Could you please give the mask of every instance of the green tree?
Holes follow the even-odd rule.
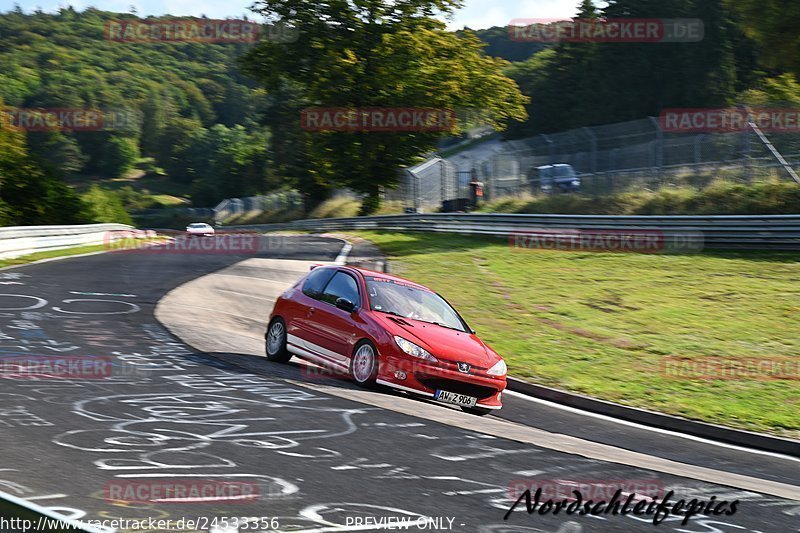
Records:
[[[198,121],[207,128],[221,122],[231,127],[241,123],[251,129],[255,128],[255,108],[263,98],[263,91],[253,91],[254,82],[239,73],[236,60],[250,45],[206,44],[121,43],[107,40],[104,35],[104,23],[132,16],[89,8],[82,12],[66,7],[53,14],[40,12],[28,15],[16,10],[0,15],[0,99],[16,107],[100,108],[105,109],[125,108],[142,112],[141,132],[138,127],[102,133],[90,132],[63,133],[64,137],[49,138],[53,143],[31,139],[29,149],[50,170],[62,175],[74,172],[79,153],[88,158],[80,171],[86,175],[104,178],[125,172],[131,152],[131,140],[149,157],[169,149],[162,146],[167,126],[179,118]],[[78,142],[77,152],[70,138]]]
[[[86,156],[82,152],[74,137],[59,131],[48,131],[44,132],[29,132],[27,136],[27,143],[30,153],[38,158],[41,166],[48,169],[52,174],[64,177],[82,170],[87,160]]]
[[[192,145],[196,143],[196,139],[205,135],[205,131],[199,121],[178,116],[174,116],[165,126],[158,139],[158,146],[155,153],[156,162],[164,169],[173,181],[190,184],[197,176],[203,161],[197,162],[197,167],[188,159],[187,152]]]
[[[741,96],[743,103],[756,107],[763,107],[787,105],[794,107],[800,106],[800,85],[794,75],[788,73],[777,77],[763,80],[758,89],[751,89],[743,92]]]
[[[304,193],[305,208],[308,212],[322,201],[328,198],[332,191],[331,185],[322,181],[318,181],[312,171],[314,167],[308,153],[307,146],[309,133],[303,131],[300,127],[299,117],[303,108],[307,107],[302,87],[287,81],[282,83],[270,93],[266,100],[266,106],[262,115],[264,125],[270,128],[271,137],[267,152],[269,163],[267,170],[267,178],[274,188],[294,186]]]
[[[241,125],[230,128],[219,124],[208,130],[202,130],[202,134],[193,137],[193,143],[186,152],[187,163],[197,169],[196,178],[192,185],[192,200],[199,205],[211,205],[226,197],[250,196],[263,191],[266,183],[267,139],[263,133],[248,133]]]
[[[87,192],[83,194],[82,198],[86,206],[87,215],[91,222],[100,223],[116,223],[133,225],[133,221],[131,217],[125,209],[124,204],[120,196],[113,191],[105,190],[96,185],[92,185]]]
[[[38,165],[37,161],[28,154],[24,136],[21,132],[10,131],[0,126],[0,221],[7,225],[72,224],[86,222],[85,206],[74,191]]]
[[[483,43],[472,34],[456,35],[445,30],[444,24],[432,18],[435,11],[449,12],[459,4],[451,0],[374,0],[356,3],[310,3],[299,0],[262,0],[255,5],[255,11],[300,30],[301,39],[294,43],[262,42],[245,56],[243,63],[246,72],[254,76],[270,91],[278,90],[288,82],[299,88],[303,99],[313,105],[328,107],[395,107],[476,108],[490,111],[493,123],[501,128],[508,119],[524,120],[526,100],[514,82],[500,73],[506,62],[482,54]],[[351,188],[366,195],[364,204],[366,213],[378,208],[380,188],[396,185],[399,167],[409,164],[434,147],[439,135],[419,132],[361,133],[334,132],[304,135],[304,152],[312,163],[307,181]]]
[[[601,17],[608,19],[697,18],[703,21],[705,28],[703,39],[699,42],[671,43],[563,42],[509,69],[509,73],[532,98],[528,111],[531,118],[529,123],[509,131],[509,137],[515,137],[568,130],[573,128],[631,120],[658,115],[662,109],[672,107],[714,107],[728,105],[734,101],[738,90],[743,84],[737,69],[737,57],[746,57],[747,47],[742,45],[742,35],[733,22],[730,11],[720,0],[609,0],[607,6],[598,11],[590,0],[583,0],[576,18]]]
[[[726,4],[741,15],[740,20],[747,34],[758,42],[760,46],[760,63],[774,74],[790,72],[800,76],[800,33],[796,30],[800,24],[800,3],[792,1],[780,0],[727,0]]]
[[[148,95],[146,100],[142,106],[142,128],[140,145],[142,154],[146,156],[155,156],[158,151],[159,143],[170,111],[168,102],[166,97],[156,91],[152,91]]]
[[[527,42],[523,40],[517,40],[513,39],[508,26],[494,27],[486,29],[472,30],[466,27],[462,32],[472,32],[480,39],[487,44],[484,51],[487,55],[504,59],[512,62],[528,60],[532,55],[550,47],[550,43],[534,42]]]
[[[98,173],[107,178],[113,178],[124,177],[132,168],[139,156],[138,147],[134,139],[113,135],[104,136],[102,146],[102,151],[94,162],[94,167]]]

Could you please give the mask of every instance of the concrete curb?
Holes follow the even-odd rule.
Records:
[[[800,458],[800,441],[788,439],[701,422],[618,404],[531,383],[509,376],[506,389],[516,392],[579,409],[645,425],[718,441],[792,456]]]

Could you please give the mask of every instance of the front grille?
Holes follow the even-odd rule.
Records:
[[[489,398],[498,392],[497,389],[466,382],[415,374],[415,378],[423,385],[431,389],[438,390],[442,390],[474,397],[481,399]]]

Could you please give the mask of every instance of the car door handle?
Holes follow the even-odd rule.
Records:
[[[309,317],[314,314],[314,313],[316,309],[314,307],[310,307],[308,311],[308,315]]]

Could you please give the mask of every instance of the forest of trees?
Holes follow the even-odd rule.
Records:
[[[122,197],[95,184],[79,194],[68,184],[77,176],[90,184],[124,176],[135,166],[149,161],[147,168],[180,189],[197,206],[209,206],[224,198],[292,188],[302,191],[309,207],[342,186],[366,194],[365,213],[377,207],[380,187],[394,185],[397,169],[435,147],[442,133],[309,133],[298,126],[300,110],[308,106],[444,107],[482,109],[486,120],[512,138],[658,115],[661,109],[672,107],[712,107],[742,103],[800,103],[800,39],[792,23],[800,20],[800,5],[773,0],[611,0],[602,9],[585,0],[575,7],[579,18],[699,18],[705,23],[704,39],[695,43],[529,43],[512,41],[506,27],[450,32],[431,13],[458,7],[454,0],[374,2],[368,11],[348,4],[318,5],[297,0],[259,0],[254,11],[300,28],[297,42],[221,43],[122,43],[104,39],[104,23],[136,15],[64,8],[53,14],[15,10],[0,15],[0,105],[9,108],[93,108],[126,110],[138,119],[125,127],[106,131],[20,131],[0,125],[0,224],[70,223],[125,218]]]
[[[800,72],[800,39],[791,29],[800,18],[800,4],[771,0],[610,0],[605,8],[599,9],[589,0],[583,0],[576,16],[582,19],[602,17],[610,19],[697,18],[704,23],[704,36],[700,42],[674,43],[561,43],[514,64],[506,71],[532,99],[527,108],[529,120],[511,125],[506,133],[507,139],[655,116],[667,108],[710,108],[739,104],[764,105],[795,105],[800,99],[797,77]]]
[[[496,26],[490,28],[473,30],[466,28],[458,33],[472,32],[482,41],[487,44],[483,50],[487,55],[507,60],[512,62],[523,61],[529,58],[534,54],[552,46],[552,43],[532,42],[528,42],[512,39],[508,27],[504,26]]]
[[[0,223],[17,224],[75,222],[107,218],[101,213],[120,214],[91,204],[120,203],[114,194],[96,187],[81,197],[63,184],[65,179],[76,175],[105,180],[124,176],[142,158],[150,158],[170,179],[184,186],[196,205],[206,206],[232,195],[255,194],[280,184],[270,182],[266,171],[267,129],[259,124],[259,107],[264,105],[266,93],[239,72],[236,62],[250,44],[164,43],[121,43],[104,39],[104,24],[108,21],[136,17],[130,14],[109,13],[90,8],[82,12],[63,7],[57,14],[12,12],[0,15],[0,106],[13,109],[81,108],[127,110],[138,119],[124,128],[105,131],[0,131]]]

